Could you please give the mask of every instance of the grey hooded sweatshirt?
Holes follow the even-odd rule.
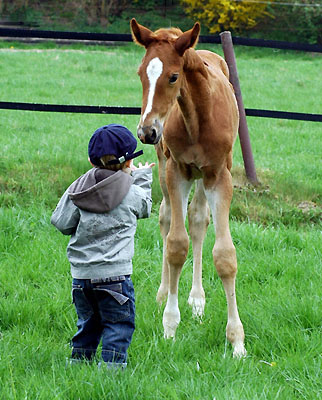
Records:
[[[150,216],[152,202],[151,195],[152,173],[151,168],[138,169],[129,174],[122,171],[115,172],[105,169],[93,168],[71,184],[60,200],[51,218],[51,223],[65,235],[72,235],[66,251],[71,267],[72,278],[85,279],[92,279],[107,278],[115,276],[132,274],[132,260],[134,253],[134,237],[137,225],[137,219]]]

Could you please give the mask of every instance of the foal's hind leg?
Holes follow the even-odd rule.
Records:
[[[232,195],[232,182],[230,173],[228,169],[224,169],[218,178],[215,188],[210,188],[211,184],[211,180],[205,181],[205,191],[212,213],[215,225],[216,239],[213,251],[213,258],[218,274],[222,281],[227,299],[228,313],[228,320],[226,328],[226,334],[227,338],[231,343],[233,347],[233,357],[242,357],[246,355],[246,351],[244,345],[244,330],[238,313],[235,289],[235,279],[237,271],[237,265],[236,252],[231,237],[229,227],[229,211]]]
[[[202,250],[204,238],[209,224],[209,209],[205,195],[203,185],[201,180],[197,180],[195,192],[192,202],[190,204],[188,212],[189,224],[189,231],[192,242],[193,254],[193,277],[192,288],[189,297],[188,302],[192,309],[193,316],[202,317],[204,313],[205,301],[205,295],[202,283]]]

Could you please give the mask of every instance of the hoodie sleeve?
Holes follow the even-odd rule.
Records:
[[[151,192],[152,178],[153,178],[152,173],[152,169],[150,168],[139,168],[141,169],[134,170],[131,174],[134,179],[134,184],[143,188],[143,189],[150,190]]]
[[[68,195],[68,191],[66,191],[60,200],[51,218],[51,223],[61,232],[65,235],[71,235],[76,231],[79,220],[80,214],[79,210],[70,199]]]
[[[141,168],[143,169],[138,169],[132,172],[134,180],[133,186],[134,184],[137,188],[137,212],[138,210],[137,218],[146,218],[150,216],[151,212],[152,204],[151,189],[152,181],[153,177],[151,168]]]

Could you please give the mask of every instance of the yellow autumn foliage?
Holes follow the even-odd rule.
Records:
[[[266,17],[270,16],[267,10],[267,3],[246,1],[210,0],[180,0],[188,16],[205,24],[209,29],[210,33],[217,33],[222,31],[229,30],[236,32],[240,32],[255,27],[259,21]]]

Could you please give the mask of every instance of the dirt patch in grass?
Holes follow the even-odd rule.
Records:
[[[255,186],[248,182],[244,169],[241,167],[237,167],[232,170],[234,192],[230,215],[234,219],[242,221],[255,221],[264,225],[278,224],[289,225],[299,225],[308,224],[321,225],[322,219],[322,205],[319,201],[319,197],[313,192],[309,195],[306,189],[306,198],[301,199],[301,190],[297,189],[292,190],[292,186],[283,186],[279,180],[279,176],[268,170],[257,170],[258,179],[260,183]]]

